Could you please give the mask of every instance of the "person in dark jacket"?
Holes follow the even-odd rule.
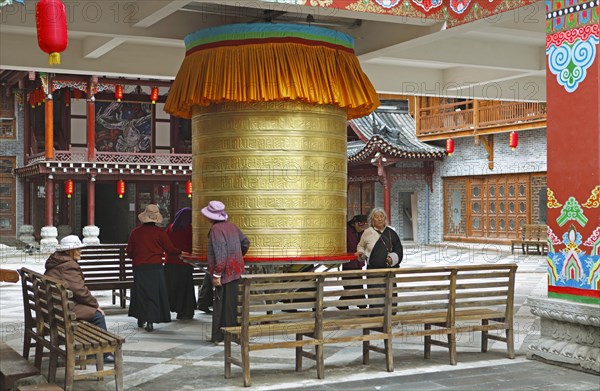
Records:
[[[193,266],[188,263],[181,260],[179,256],[167,254],[165,262],[165,276],[170,306],[170,310],[177,313],[177,320],[188,320],[193,318],[196,305],[196,299],[194,289],[193,270]],[[192,208],[186,207],[178,211],[173,222],[165,231],[171,240],[174,246],[185,252],[190,253],[192,250]]]
[[[50,255],[45,264],[45,275],[67,282],[73,294],[72,299],[74,303],[73,311],[78,319],[85,320],[107,331],[107,329],[104,311],[100,307],[98,302],[85,284],[83,273],[77,261],[81,258],[81,249],[85,246],[76,235],[68,235],[61,240],[55,252]],[[109,353],[104,355],[104,363],[114,363],[114,356]]]
[[[356,258],[346,263],[342,265],[342,270],[361,270],[365,265],[364,260],[356,257],[357,246],[364,230],[366,229],[368,222],[367,215],[355,215],[347,224],[346,230],[347,236],[347,253],[354,254]],[[347,297],[347,299],[365,299],[364,295]],[[349,287],[344,287],[344,289],[359,289],[358,285],[351,288]],[[349,307],[343,306],[339,306],[338,309],[346,309]],[[367,305],[359,305],[358,308],[365,308]],[[346,279],[352,279],[351,277]]]
[[[178,256],[182,252],[173,245],[165,231],[155,224],[163,222],[163,218],[157,205],[150,204],[137,216],[142,224],[131,232],[126,250],[127,254],[132,260],[134,283],[131,293],[131,298],[128,315],[137,318],[138,327],[145,327],[146,331],[150,332],[154,330],[153,323],[171,322],[169,302],[163,267],[163,253]]]
[[[245,271],[243,255],[248,251],[250,244],[249,240],[235,224],[227,221],[228,217],[223,203],[219,201],[210,201],[207,207],[202,208],[201,213],[211,222],[212,226],[209,232],[207,257],[213,285],[215,289],[215,298],[214,303],[211,341],[219,345],[225,338],[220,328],[237,325],[237,303],[239,280]]]

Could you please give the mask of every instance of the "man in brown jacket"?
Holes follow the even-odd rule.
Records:
[[[68,283],[70,289],[73,293],[72,299],[74,303],[73,310],[77,319],[85,320],[107,331],[104,311],[100,307],[98,302],[85,284],[83,273],[77,261],[81,258],[81,249],[85,246],[76,235],[70,235],[63,238],[53,254],[50,255],[45,265],[45,275],[59,279]],[[114,356],[111,354],[104,354],[104,363],[114,363]]]

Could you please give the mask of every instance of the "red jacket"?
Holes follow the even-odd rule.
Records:
[[[163,264],[163,254],[179,255],[182,251],[175,247],[165,232],[153,223],[146,223],[136,228],[131,232],[126,250],[127,254],[132,260],[132,265],[137,266],[145,264]]]
[[[174,246],[185,252],[191,253],[192,249],[192,226],[190,225],[182,229],[176,231],[172,231],[172,223],[165,231],[169,237],[172,242]],[[181,260],[178,256],[167,254],[165,264],[171,264],[191,266],[190,264]]]

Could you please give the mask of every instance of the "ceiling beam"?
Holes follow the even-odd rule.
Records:
[[[192,0],[174,0],[172,1],[166,1],[160,2],[160,6],[157,10],[142,18],[137,23],[133,24],[133,27],[140,28],[147,28],[151,26],[170,15],[179,10],[188,4],[192,2]],[[145,3],[153,3],[153,2],[146,1]],[[143,2],[137,2],[138,5]]]
[[[110,38],[94,36],[90,36],[83,39],[82,46],[82,54],[83,58],[90,59],[96,59],[104,55],[118,46],[125,42],[125,38]]]

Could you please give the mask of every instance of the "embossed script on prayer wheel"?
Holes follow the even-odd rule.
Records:
[[[237,224],[249,238],[252,244],[249,255],[263,258],[332,255],[345,253],[346,169],[346,112],[335,106],[319,106],[298,102],[263,102],[259,103],[232,103],[193,108],[192,120],[193,132],[193,181],[198,191],[193,198],[193,210],[199,210],[211,200],[218,199],[225,204],[231,221]],[[198,213],[194,218],[194,237],[202,239],[194,241],[194,252],[203,253],[210,224]]]
[[[241,24],[216,27],[198,31],[186,37],[186,56],[169,94],[165,110],[173,115],[192,119],[193,187],[193,255],[206,256],[209,223],[199,211],[212,200],[220,200],[225,204],[229,219],[240,227],[252,242],[248,257],[260,260],[284,259],[289,261],[311,258],[345,256],[346,198],[347,189],[346,120],[371,113],[379,103],[373,87],[362,71],[353,50],[353,39],[348,35],[331,30],[309,26],[278,24]]]

